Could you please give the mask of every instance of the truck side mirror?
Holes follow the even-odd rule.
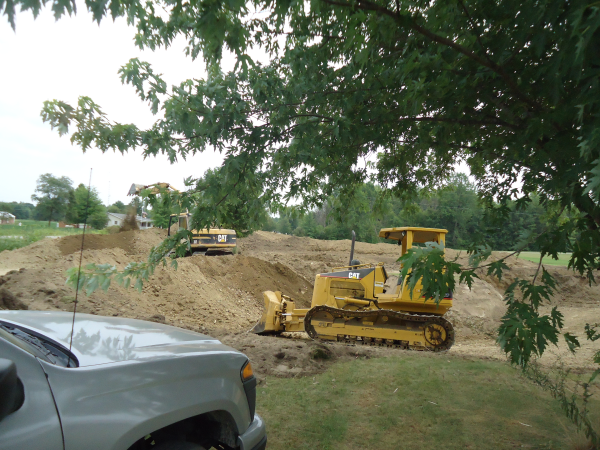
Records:
[[[24,392],[23,385],[17,376],[17,372],[15,364],[11,360],[5,359],[0,359],[0,421],[13,412],[17,411],[22,405],[24,401]]]

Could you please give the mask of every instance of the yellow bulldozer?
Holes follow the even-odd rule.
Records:
[[[316,274],[311,309],[296,308],[294,300],[280,292],[264,291],[265,310],[261,318],[252,331],[257,334],[278,334],[282,332],[306,332],[311,338],[364,344],[390,346],[411,349],[440,351],[449,349],[454,343],[454,331],[450,322],[442,316],[452,307],[452,292],[448,292],[438,303],[421,295],[422,285],[419,281],[411,294],[407,281],[395,276],[388,276],[383,263],[363,264],[353,259],[355,236],[353,231],[352,244],[349,265],[333,269],[328,273]],[[379,237],[397,241],[403,256],[415,244],[433,242],[445,244],[446,229],[407,227],[380,229]]]
[[[171,226],[176,223],[180,229],[189,229],[192,233],[192,238],[190,244],[190,250],[187,256],[196,255],[225,255],[237,253],[237,238],[236,231],[231,229],[216,228],[195,230],[191,228],[191,214],[187,211],[183,213],[170,215],[168,225],[168,237],[171,233]],[[150,194],[159,194],[166,191],[180,192],[168,183],[160,182],[149,185],[133,184],[131,185],[128,195],[141,195],[143,190],[149,190]]]

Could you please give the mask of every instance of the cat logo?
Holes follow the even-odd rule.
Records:
[[[227,235],[218,235],[218,239],[217,239],[219,243],[225,243],[227,239]]]
[[[351,279],[360,279],[360,273],[349,272],[348,278]]]

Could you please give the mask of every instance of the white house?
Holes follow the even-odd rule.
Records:
[[[126,214],[114,213],[111,212],[107,213],[108,217],[107,227],[114,226],[121,226],[126,218]],[[144,212],[143,216],[136,216],[136,221],[140,229],[147,229],[153,227],[153,220],[146,217]]]
[[[0,211],[0,224],[14,224],[15,222],[15,218],[16,216],[10,213],[6,212]]]

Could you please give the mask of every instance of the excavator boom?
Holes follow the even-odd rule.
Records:
[[[150,185],[132,184],[129,191],[127,195],[130,196],[139,196],[143,190],[150,189],[150,194],[159,194],[164,191],[178,192],[180,191],[176,189],[168,183],[158,182]]]

